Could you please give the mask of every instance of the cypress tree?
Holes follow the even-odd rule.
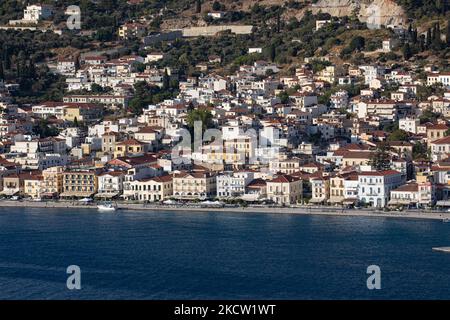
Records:
[[[403,56],[405,60],[409,60],[411,58],[412,54],[412,53],[409,43],[407,43],[403,46],[402,50]]]
[[[447,22],[446,35],[446,41],[447,45],[450,45],[450,18]]]
[[[431,44],[432,36],[432,32],[431,28],[428,28],[426,37],[426,41],[425,45],[427,49],[430,48]]]

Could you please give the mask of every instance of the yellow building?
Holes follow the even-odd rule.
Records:
[[[72,171],[68,172],[63,172],[63,192],[60,197],[90,197],[96,193],[98,188],[98,181],[96,173],[93,171]]]
[[[75,118],[78,121],[88,122],[102,118],[103,111],[102,107],[97,105],[87,103],[85,104],[81,104],[71,103],[64,108],[63,120],[75,122]]]
[[[120,38],[127,40],[128,39],[132,39],[141,37],[145,35],[146,30],[145,26],[139,23],[126,23],[120,27],[118,33]]]
[[[428,142],[432,142],[440,139],[445,137],[446,135],[446,133],[449,128],[447,125],[443,124],[433,124],[435,125],[427,126],[427,138]]]
[[[117,143],[116,144],[114,154],[114,158],[120,157],[131,156],[135,156],[144,154],[146,152],[145,147],[145,143],[140,142],[135,139],[130,139]]]
[[[342,203],[345,197],[344,194],[344,177],[343,177],[339,175],[330,178],[330,196],[329,201],[332,203]]]
[[[58,196],[63,192],[63,167],[59,166],[51,167],[42,171],[43,180],[42,181],[41,193],[41,197],[50,197],[52,198]]]
[[[280,175],[274,179],[267,182],[267,188],[266,186],[267,194],[267,198],[273,201],[278,204],[283,205],[295,204],[301,201],[303,189],[302,188],[302,180],[297,177],[295,177],[288,175]]]
[[[148,201],[154,202],[155,201],[162,201],[167,199],[173,196],[173,179],[171,175],[166,175],[147,179],[131,181],[129,190],[124,190],[124,195],[125,199],[129,200]]]
[[[173,193],[174,197],[182,199],[195,199],[213,197],[216,193],[216,177],[214,173],[207,171],[202,172],[184,172],[176,173],[173,177]]]
[[[345,151],[340,154],[342,157],[341,167],[346,168],[344,167],[352,166],[365,165],[369,164],[370,161],[373,154],[372,152],[362,151]],[[335,154],[337,155],[337,151]]]
[[[43,179],[43,175],[30,175],[30,176],[24,179],[24,192],[25,196],[28,196],[34,199],[40,198],[41,196],[41,187]]]
[[[113,154],[115,150],[116,146],[116,143],[118,139],[119,133],[115,132],[107,132],[102,135],[102,152],[105,153],[109,153]]]

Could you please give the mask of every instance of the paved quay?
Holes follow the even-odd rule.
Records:
[[[218,212],[243,213],[268,213],[314,215],[337,216],[376,217],[420,219],[446,220],[450,218],[450,212],[443,211],[417,210],[391,211],[385,211],[374,209],[344,209],[337,207],[312,207],[308,206],[288,207],[267,207],[259,206],[237,207],[216,207],[196,205],[166,205],[126,203],[118,202],[116,204],[118,209],[131,210],[164,211],[172,211],[209,212],[213,211]],[[68,208],[97,209],[97,203],[83,203],[75,201],[47,201],[43,202],[35,201],[17,201],[1,200],[0,207],[56,208]]]

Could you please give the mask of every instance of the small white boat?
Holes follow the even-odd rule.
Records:
[[[97,207],[99,211],[115,211],[117,209],[116,206],[115,206],[111,203],[106,203],[104,204],[98,205]]]

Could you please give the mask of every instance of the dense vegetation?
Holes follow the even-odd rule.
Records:
[[[450,4],[449,4],[448,0],[395,0],[398,4],[402,6],[410,17],[415,18],[420,18],[426,16],[439,15],[447,13],[450,8]]]

